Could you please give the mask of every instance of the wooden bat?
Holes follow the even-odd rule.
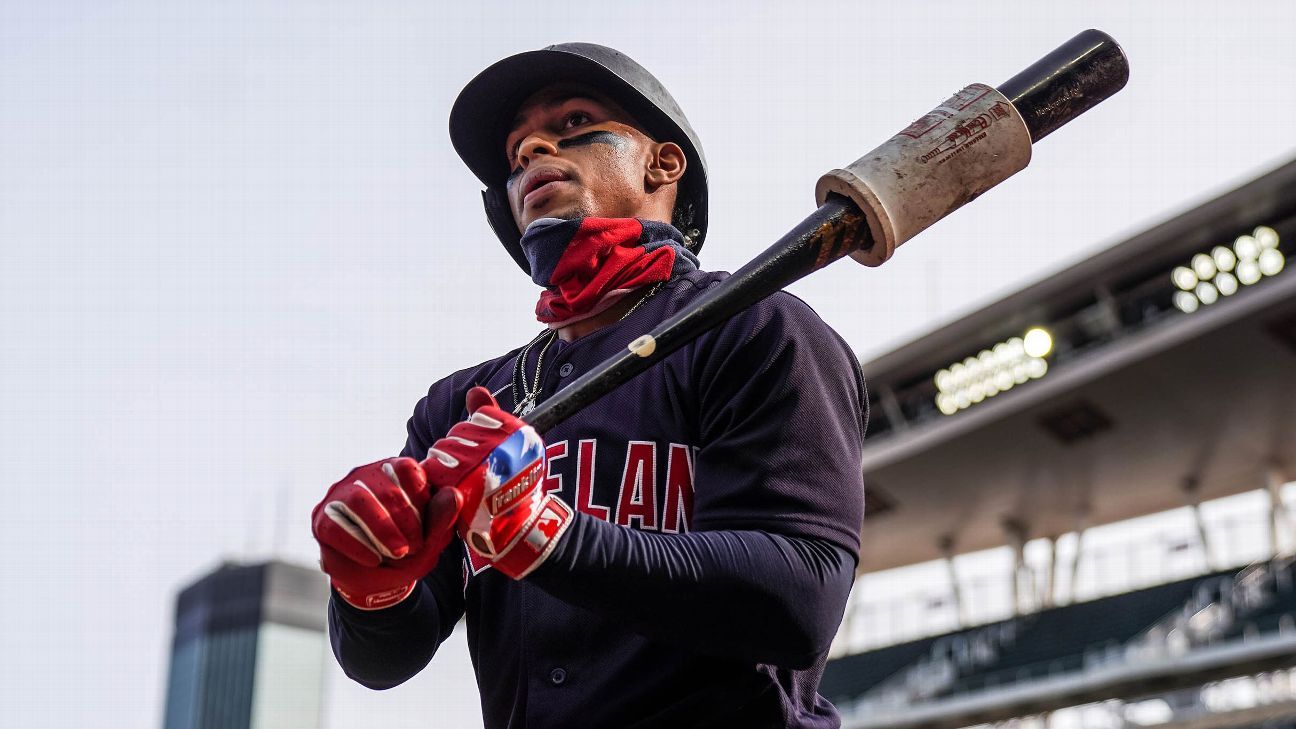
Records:
[[[970,85],[882,145],[843,170],[835,170],[822,177],[817,188],[819,208],[767,250],[628,346],[627,351],[607,360],[556,393],[523,418],[540,433],[549,430],[595,400],[744,309],[847,254],[867,265],[880,265],[906,240],[1026,166],[1031,145],[1123,88],[1128,78],[1128,62],[1117,42],[1101,31],[1087,29],[996,89],[982,84]]]

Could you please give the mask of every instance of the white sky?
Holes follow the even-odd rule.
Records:
[[[1039,145],[1030,168],[905,246],[888,266],[874,271],[845,261],[793,287],[867,359],[1282,162],[1294,154],[1296,4],[1207,2],[781,3],[696,2],[529,4],[427,2],[0,0],[0,483],[5,497],[0,563],[6,594],[0,608],[0,724],[16,727],[158,727],[175,590],[225,557],[315,559],[307,515],[327,485],[351,468],[397,452],[411,408],[433,380],[525,342],[538,328],[529,315],[537,292],[496,244],[480,212],[477,183],[451,150],[445,129],[449,104],[470,76],[507,54],[573,39],[619,47],[657,73],[690,115],[711,162],[712,224],[703,262],[709,269],[735,269],[810,211],[817,176],[855,159],[969,82],[1000,83],[1084,27],[1111,32],[1131,56],[1132,80],[1122,93]],[[330,670],[328,726],[469,726],[478,713],[461,637],[431,669],[394,693],[368,693]]]

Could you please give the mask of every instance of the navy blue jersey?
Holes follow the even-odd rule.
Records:
[[[496,572],[456,540],[409,600],[386,610],[363,613],[334,598],[330,604],[330,629],[335,655],[349,676],[372,688],[393,687],[419,671],[464,615],[487,728],[675,726],[837,727],[838,713],[816,691],[832,636],[838,626],[857,564],[863,499],[860,453],[867,416],[867,399],[858,365],[847,344],[800,299],[780,292],[712,330],[544,435],[548,458],[546,486],[579,512],[550,558],[523,581],[514,581]],[[542,387],[547,396],[615,353],[728,274],[696,271],[676,277],[625,319],[568,343],[555,340],[544,357]],[[437,382],[415,408],[402,454],[421,460],[432,443],[465,417],[464,394],[476,384],[487,386],[506,410],[515,403],[511,377],[520,349]],[[534,372],[539,346],[532,348],[525,370],[529,381]]]

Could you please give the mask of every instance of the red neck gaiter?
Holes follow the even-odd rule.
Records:
[[[697,258],[683,246],[683,235],[668,224],[631,218],[583,218],[572,220],[542,218],[529,225],[520,242],[531,268],[533,281],[544,287],[536,307],[537,319],[555,329],[599,314],[636,289],[671,278],[675,274],[697,269]]]

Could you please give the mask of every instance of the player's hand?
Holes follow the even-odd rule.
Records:
[[[468,546],[503,573],[517,580],[525,576],[545,561],[572,519],[572,510],[558,498],[545,492],[543,484],[546,473],[545,444],[532,427],[499,407],[487,389],[475,386],[467,395],[468,419],[452,427],[447,436],[434,444],[422,465],[432,486],[449,487],[461,495],[463,505],[458,518],[458,532]]]
[[[392,458],[358,467],[332,486],[312,513],[312,531],[321,548],[321,569],[330,576],[334,588],[345,601],[360,609],[373,610],[392,606],[406,598],[424,575],[431,571],[454,532],[454,526],[462,501],[452,489],[431,492],[423,469],[413,458]]]

